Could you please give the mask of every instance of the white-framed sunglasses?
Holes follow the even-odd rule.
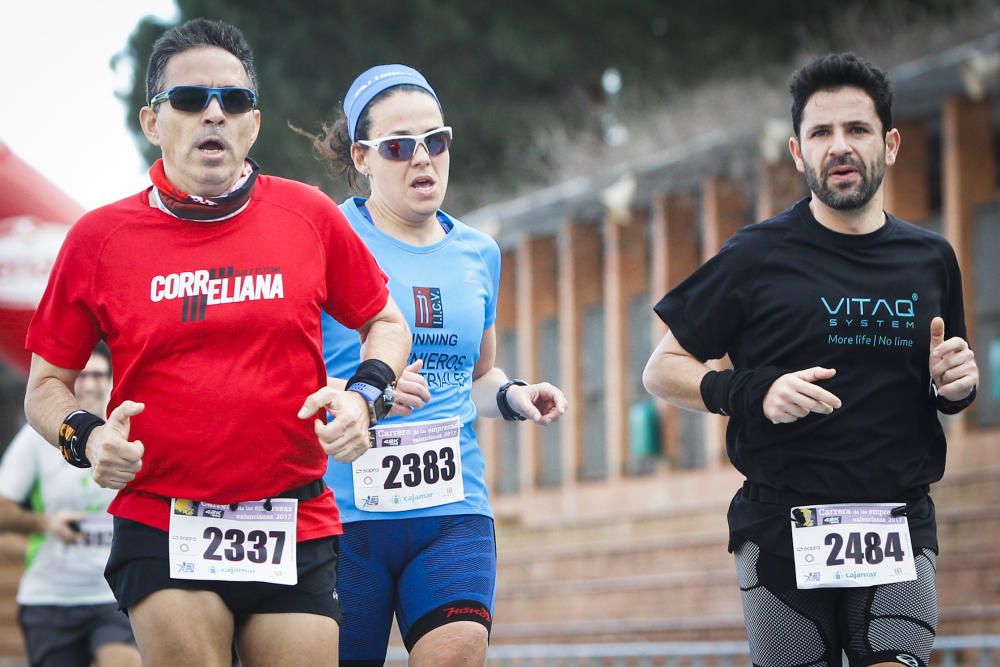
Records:
[[[356,140],[359,144],[376,149],[383,158],[393,161],[409,161],[413,156],[418,145],[422,145],[431,157],[438,156],[448,150],[452,139],[452,129],[449,125],[418,135],[397,135],[384,137],[374,140]]]

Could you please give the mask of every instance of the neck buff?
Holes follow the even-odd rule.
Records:
[[[150,204],[178,218],[201,222],[209,222],[223,220],[233,216],[242,211],[248,203],[259,171],[259,166],[248,158],[245,162],[242,174],[228,191],[216,197],[202,197],[184,192],[175,187],[166,177],[162,159],[155,161],[149,172],[154,188],[150,198]]]
[[[438,97],[422,74],[416,70],[407,66],[398,64],[373,66],[361,74],[355,79],[343,101],[343,108],[347,119],[349,134],[352,141],[356,141],[357,125],[366,106],[380,93],[387,89],[401,85],[413,85],[425,90],[437,101]]]

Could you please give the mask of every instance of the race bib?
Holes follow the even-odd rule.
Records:
[[[394,512],[438,506],[465,499],[459,438],[461,426],[458,416],[441,420],[380,426],[373,428],[374,447],[352,463],[353,484],[357,509],[370,512]]]
[[[879,503],[875,504],[838,504],[794,507],[791,511],[792,542],[797,584],[798,589],[860,587],[915,580],[916,576],[911,540],[906,516],[893,516],[893,510],[901,507],[903,503]]]
[[[243,502],[234,507],[173,498],[171,504],[169,539],[169,558],[172,578],[227,581],[253,581],[293,585],[297,584],[296,533],[297,499],[275,498],[270,501],[270,509],[266,509],[264,501]]]
[[[110,548],[113,537],[113,517],[106,513],[87,516],[79,522],[80,532],[80,538],[77,544],[86,547]]]

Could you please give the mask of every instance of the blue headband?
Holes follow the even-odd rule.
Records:
[[[389,64],[372,67],[358,76],[352,84],[343,102],[344,111],[347,118],[348,128],[351,140],[355,142],[358,122],[364,110],[374,97],[380,93],[390,88],[401,85],[413,85],[425,90],[437,100],[436,94],[422,74],[416,70],[407,66],[398,64]]]

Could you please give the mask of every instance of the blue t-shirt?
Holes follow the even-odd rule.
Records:
[[[466,514],[492,515],[484,475],[484,462],[473,426],[478,414],[472,398],[472,376],[484,332],[495,323],[501,259],[499,247],[492,238],[439,211],[439,217],[447,230],[443,239],[429,246],[412,246],[383,233],[371,223],[364,209],[364,198],[347,199],[340,208],[388,276],[390,292],[411,328],[413,343],[408,363],[423,358],[422,374],[428,383],[432,401],[408,417],[388,417],[381,423],[421,422],[458,416],[461,423],[460,447],[465,500],[423,509],[395,512],[372,512],[357,510],[350,465],[330,459],[325,479],[334,492],[343,522]],[[349,379],[360,362],[360,341],[357,332],[346,328],[324,313],[322,319],[324,357],[329,376]]]

